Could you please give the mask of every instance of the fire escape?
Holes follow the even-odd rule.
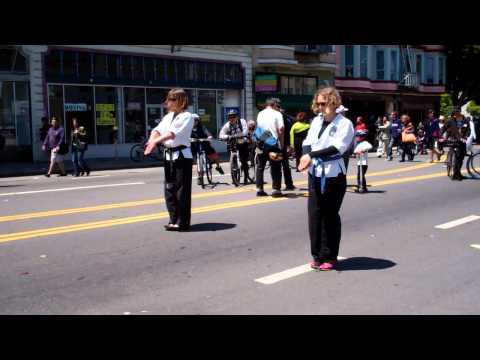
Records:
[[[418,78],[416,69],[415,54],[412,49],[409,45],[400,45],[400,51],[401,59],[403,66],[403,72],[401,75],[401,79],[399,85],[408,88],[418,88]]]

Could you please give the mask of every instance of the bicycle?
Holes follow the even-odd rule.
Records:
[[[467,170],[471,177],[476,178],[480,178],[480,151],[474,152],[473,151],[466,155],[468,156],[466,165],[467,169]]]
[[[135,162],[141,162],[145,160],[145,158],[147,158],[154,161],[160,161],[164,160],[164,156],[163,152],[162,147],[161,145],[157,145],[156,149],[146,156],[144,155],[145,147],[145,146],[148,141],[149,140],[143,140],[142,143],[134,144],[130,150],[130,159]]]
[[[204,148],[202,144],[206,142],[210,142],[210,139],[193,139],[193,138],[189,140],[192,143],[198,143],[198,146],[196,158],[197,171],[199,184],[203,190],[205,187],[204,177],[205,175],[208,182],[208,184],[212,184],[213,180],[212,171],[212,165],[208,158]]]
[[[248,140],[248,137],[244,136],[237,136],[227,140],[223,140],[226,141],[230,150],[230,166],[231,172],[232,182],[237,188],[240,184],[241,172],[241,166],[239,150],[237,145],[242,141]],[[255,182],[255,171],[256,167],[255,165],[255,161],[251,161],[249,155],[249,161],[250,163],[248,169],[248,175],[251,180]]]

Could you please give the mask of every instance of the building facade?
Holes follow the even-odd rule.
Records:
[[[6,139],[6,149],[2,154],[2,160],[46,161],[49,157],[41,150],[40,131],[42,117],[56,117],[66,129],[67,139],[70,133],[72,117],[76,117],[88,131],[89,141],[88,158],[128,157],[132,145],[145,139],[149,130],[165,115],[164,101],[168,90],[173,87],[181,87],[187,90],[189,98],[189,111],[197,113],[212,133],[217,134],[225,120],[225,112],[232,108],[237,109],[242,117],[253,118],[252,69],[252,46],[205,45],[76,45],[14,45],[0,47],[0,79],[2,91],[0,101],[0,132]],[[216,146],[221,152],[226,145],[219,142]]]
[[[273,96],[282,99],[282,106],[288,114],[293,116],[300,111],[310,111],[312,97],[319,86],[334,85],[336,70],[335,46],[327,45],[258,45],[254,47],[253,60],[255,75],[254,81],[255,99],[255,109],[258,113],[264,105],[266,98]]]
[[[418,45],[414,46],[384,45],[336,45],[336,58],[337,66],[335,80],[335,84],[341,94],[346,107],[350,109],[348,115],[352,120],[361,115],[370,121],[394,110],[407,113],[411,116],[412,120],[417,123],[423,119],[427,109],[432,108],[438,113],[441,94],[445,92],[446,70],[446,58],[443,47],[438,45]]]

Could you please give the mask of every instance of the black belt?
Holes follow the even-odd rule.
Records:
[[[179,145],[181,146],[173,147],[166,147],[165,149],[170,152],[173,152],[181,150],[188,148],[188,147],[184,145]]]

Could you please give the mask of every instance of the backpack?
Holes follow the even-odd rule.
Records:
[[[273,136],[270,130],[264,129],[260,127],[257,127],[253,135],[259,149],[264,150],[270,151],[275,150],[280,151],[277,139]]]

